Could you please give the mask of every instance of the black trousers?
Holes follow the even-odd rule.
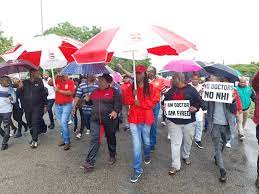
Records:
[[[7,144],[10,137],[10,126],[12,113],[0,113],[0,134],[3,138],[2,145],[6,145]],[[1,125],[3,122],[4,130],[1,128]]]
[[[13,108],[13,116],[14,120],[18,123],[18,129],[17,127],[18,133],[21,133],[22,126],[24,126],[24,128],[27,128],[27,124],[22,120],[23,114],[23,112],[24,114],[23,109],[19,108]]]
[[[86,160],[89,163],[93,165],[95,164],[96,158],[100,145],[100,122],[91,120],[91,140],[88,154]],[[115,157],[116,153],[116,134],[118,119],[112,120],[114,119],[107,118],[105,119],[103,119],[102,124],[103,124],[106,137],[109,151],[110,157]]]
[[[38,141],[38,135],[40,131],[40,125],[42,121],[43,113],[43,107],[35,106],[36,107],[31,107],[27,108],[26,106],[25,111],[25,115],[27,122],[28,126],[30,129],[30,131],[32,138],[33,141]]]
[[[53,113],[52,109],[55,102],[55,99],[49,99],[48,102],[48,113],[50,121],[50,123],[54,125],[54,120]]]

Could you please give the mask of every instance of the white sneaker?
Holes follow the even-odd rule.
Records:
[[[231,146],[230,142],[227,142],[226,145],[227,148],[231,148]]]
[[[166,126],[167,125],[165,121],[163,121],[160,123],[164,126]]]
[[[79,139],[80,139],[82,135],[83,134],[79,133],[75,136]]]
[[[88,128],[86,131],[86,135],[89,135],[90,134],[90,130]]]
[[[171,138],[169,134],[168,135],[167,137],[169,141]]]
[[[68,125],[71,125],[73,123],[71,119],[68,123]]]
[[[14,136],[14,130],[10,130],[10,137]]]

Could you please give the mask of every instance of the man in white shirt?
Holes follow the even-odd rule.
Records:
[[[54,87],[49,85],[48,83],[51,78],[50,78],[48,73],[46,71],[43,75],[43,79],[44,87],[48,90],[48,94],[47,98],[48,102],[48,112],[50,121],[50,125],[47,127],[50,129],[54,129],[55,127],[53,115],[53,113],[52,109],[55,102],[55,92]]]
[[[198,112],[196,112],[195,116],[196,120],[195,127],[195,144],[196,144],[198,148],[202,149],[204,148],[201,142],[203,127],[204,111],[200,108]],[[193,75],[192,78],[192,82],[189,84],[192,86],[201,94],[203,87],[199,82],[200,79],[198,75]]]

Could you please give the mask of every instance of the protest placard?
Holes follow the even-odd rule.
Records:
[[[187,119],[191,119],[191,113],[189,112],[190,102],[189,100],[169,100],[171,101],[166,101],[164,102],[165,108],[165,116],[168,118],[174,118]]]
[[[233,99],[233,95],[234,85],[233,83],[213,82],[205,82],[204,87],[204,89],[202,93],[202,99],[205,101],[221,102],[226,103],[232,103]]]

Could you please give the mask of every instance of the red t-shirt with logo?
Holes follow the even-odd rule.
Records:
[[[73,81],[73,80],[68,79],[68,80],[57,79],[55,80],[56,86],[56,88],[61,90],[74,92],[75,90],[75,85]],[[55,100],[56,104],[62,104],[60,105],[64,104],[71,103],[73,102],[73,96],[69,96],[62,94],[58,92],[56,92],[56,96]]]

